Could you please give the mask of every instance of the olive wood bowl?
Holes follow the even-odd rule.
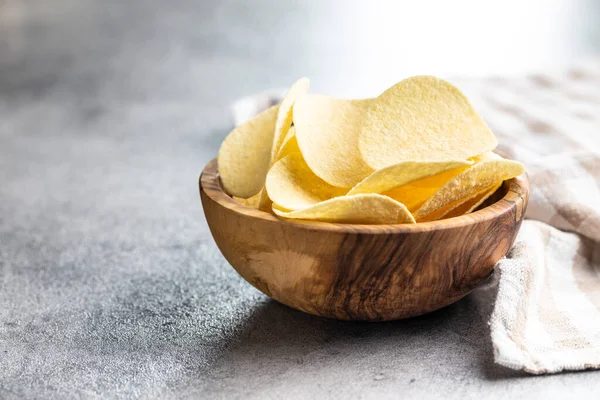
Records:
[[[529,180],[525,174],[505,182],[492,197],[476,211],[466,215],[437,221],[413,224],[383,225],[362,225],[304,221],[288,221],[241,204],[232,198],[221,188],[216,159],[206,166],[200,177],[200,193],[205,215],[215,242],[226,259],[243,278],[268,296],[293,308],[315,315],[343,320],[379,321],[400,319],[424,314],[446,306],[464,297],[492,273],[495,265],[510,249],[521,225],[529,197]]]

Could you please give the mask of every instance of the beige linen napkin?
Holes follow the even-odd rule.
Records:
[[[600,367],[600,151],[600,60],[585,63],[571,70],[513,78],[495,78],[472,80],[453,80],[468,96],[498,137],[500,145],[498,150],[525,164],[531,181],[531,195],[525,221],[511,252],[496,265],[500,275],[494,309],[490,320],[491,334],[496,362],[507,367],[537,374]],[[279,98],[275,91],[255,96],[254,102],[247,98],[233,106],[236,125]]]
[[[531,195],[525,221],[513,248],[497,266],[500,276],[496,300],[490,323],[496,363],[536,374],[600,367],[600,63],[599,59],[566,71],[520,78],[494,79],[457,83],[464,87],[481,113],[498,137],[501,150],[525,164],[531,181]]]

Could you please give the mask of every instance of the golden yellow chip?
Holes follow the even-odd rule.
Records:
[[[275,130],[270,156],[270,164],[273,164],[288,132],[292,124],[293,118],[293,108],[294,104],[298,98],[308,92],[310,84],[309,80],[304,77],[294,83],[283,98],[280,105],[275,126]]]
[[[275,160],[275,163],[291,153],[300,152],[295,134],[295,126],[292,126],[289,130],[287,135],[283,143]]]
[[[288,155],[276,163],[268,172],[265,186],[269,197],[275,204],[288,210],[295,210],[302,209],[335,197],[346,195],[347,189],[338,188],[328,184],[313,173],[308,166],[300,153],[296,152]]]
[[[281,148],[295,136],[295,131],[296,133],[295,126],[292,125],[289,129],[282,143],[280,150],[281,152]]]
[[[374,171],[363,161],[358,146],[358,136],[361,122],[368,106],[372,100],[342,100],[320,95],[305,95],[298,99],[294,106],[294,122],[298,144],[307,163],[317,176],[333,186],[351,188]]]
[[[450,180],[466,170],[472,165],[490,157],[487,152],[482,155],[478,155],[465,161],[468,165],[447,170],[438,174],[414,181],[400,187],[382,193],[402,203],[413,213],[420,207],[442,187]]]
[[[448,211],[440,218],[450,218],[459,216],[470,213],[479,207],[486,200],[498,190],[502,185],[502,183],[499,183],[477,194],[471,198],[465,201],[449,211]]]
[[[278,110],[278,106],[274,106],[261,113],[245,123],[235,128],[226,138],[219,149],[218,158],[218,169],[221,181],[225,191],[234,196],[248,198],[257,194],[263,188],[267,172],[270,166],[270,154]]]
[[[375,101],[371,102],[364,116],[359,137],[359,148],[365,162],[374,169],[379,169],[405,161],[416,160],[463,160],[493,149],[497,146],[496,138],[461,91],[446,81],[430,76],[417,76],[404,80],[382,93]]]
[[[418,161],[407,161],[384,168],[377,171],[370,175],[350,190],[347,195],[366,193],[384,193],[398,188],[409,183],[440,174],[446,171],[471,165],[474,161],[436,161],[432,162]]]
[[[503,159],[490,152],[497,146],[497,140],[463,94],[450,83],[431,76],[417,76],[405,80],[388,89],[375,99],[345,100],[319,95],[308,95],[309,81],[304,77],[294,83],[279,106],[272,107],[232,131],[219,148],[218,169],[224,190],[241,203],[289,219],[365,224],[389,224],[422,222],[462,215],[476,209],[498,189],[503,181],[524,173],[524,167],[520,163]]]
[[[498,189],[502,187],[503,181],[494,185],[490,188],[469,201],[464,205],[464,209],[457,210],[458,212],[462,212],[462,214],[470,213],[478,209],[481,205],[498,191]]]
[[[259,194],[258,209],[272,214],[272,202],[267,193],[266,188],[263,188]]]
[[[304,209],[289,212],[281,211],[274,202],[273,209],[274,213],[281,217],[290,219],[313,220],[341,223],[368,224],[384,224],[415,223],[414,218],[404,205],[388,197],[377,194],[358,194],[360,195],[338,197],[316,204]]]
[[[414,215],[417,221],[431,220],[430,215],[437,215],[442,210],[446,210],[451,205],[464,199],[468,199],[494,185],[505,180],[510,179],[521,174],[525,171],[523,165],[518,162],[510,160],[506,160],[499,156],[492,153],[487,153],[481,156],[481,161],[468,168],[463,172],[450,180],[443,186],[416,211]],[[447,213],[442,211],[442,216]]]
[[[262,191],[257,194],[247,199],[234,196],[233,197],[235,200],[244,205],[253,208],[258,209],[259,202]]]
[[[426,201],[432,196],[444,185],[453,178],[469,168],[469,165],[466,166],[450,169],[435,175],[414,181],[407,184],[382,193],[402,203],[413,213]]]

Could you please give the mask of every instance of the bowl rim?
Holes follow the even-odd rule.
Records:
[[[529,195],[530,182],[526,172],[521,175],[504,182],[502,187],[506,186],[506,194],[496,202],[484,208],[468,214],[440,220],[410,224],[350,224],[315,221],[281,219],[270,213],[249,207],[239,202],[225,192],[220,181],[217,164],[217,158],[213,158],[204,168],[199,178],[199,187],[200,193],[204,193],[214,202],[220,206],[240,215],[279,224],[289,224],[299,229],[349,233],[358,233],[381,234],[426,232],[434,230],[453,229],[495,219],[504,214],[512,211],[521,202],[521,213],[525,212]],[[522,215],[518,215],[517,220],[521,219]]]

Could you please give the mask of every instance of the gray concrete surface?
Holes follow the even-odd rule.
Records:
[[[598,15],[593,2],[553,2],[546,13],[556,19],[539,34],[525,35],[526,25],[512,24],[525,38],[496,53],[492,47],[472,56],[460,46],[464,61],[437,62],[449,56],[443,49],[463,36],[425,37],[431,54],[416,54],[413,42],[405,38],[416,27],[393,17],[403,10],[389,2],[367,9],[364,2],[186,1],[0,0],[0,398],[445,398],[597,398],[600,388],[600,372],[585,372],[532,378],[494,365],[487,324],[490,308],[490,290],[484,289],[446,309],[413,320],[374,324],[344,323],[304,315],[272,301],[245,283],[228,265],[215,247],[204,221],[196,185],[200,170],[215,154],[230,125],[229,105],[236,98],[265,88],[286,86],[302,75],[310,76],[316,89],[334,94],[357,95],[362,91],[376,91],[421,67],[440,74],[518,72],[529,68],[554,67],[598,51],[598,41],[593,22]],[[514,9],[523,21],[540,16],[539,5]],[[498,33],[490,15],[486,39],[492,43],[507,32]],[[406,50],[407,54],[389,54],[395,46]],[[372,45],[377,37],[385,39],[380,48]],[[463,16],[466,31],[476,28]],[[575,4],[569,13],[561,9],[566,3]],[[529,59],[518,58],[530,46]]]

